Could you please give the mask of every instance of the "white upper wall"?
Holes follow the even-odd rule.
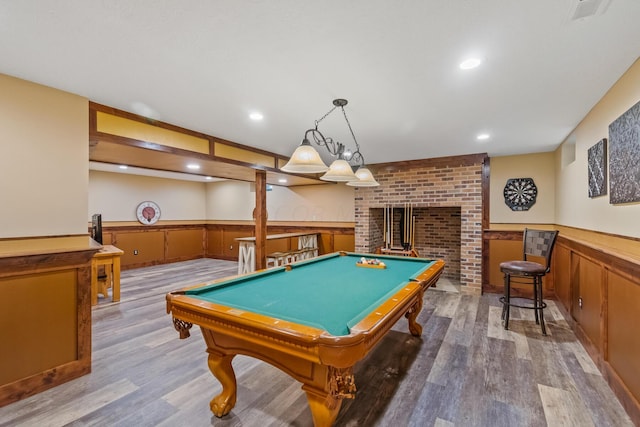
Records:
[[[268,221],[314,221],[337,222],[353,222],[355,218],[354,197],[354,188],[341,184],[316,185],[289,187],[273,186],[271,191],[267,192],[267,203]],[[214,220],[251,220],[255,202],[255,191],[251,183],[232,181],[222,181],[207,184],[207,219]]]
[[[269,219],[281,221],[294,221],[351,222],[355,221],[355,215],[354,188],[343,184],[325,184],[321,185],[314,185],[290,187],[273,187],[273,191],[267,192],[267,209],[269,213]]]
[[[74,235],[87,234],[88,176],[88,102],[85,98],[33,83],[0,74],[0,238],[19,237]]]
[[[206,189],[206,205],[207,219],[214,220],[253,220],[252,212],[255,206],[255,192],[251,192],[251,183],[239,181],[218,181],[220,182],[208,183]]]
[[[154,201],[160,206],[161,212],[160,220],[225,220],[248,221],[253,220],[253,210],[255,206],[255,191],[252,183],[228,180],[211,183],[205,183],[90,170],[89,175],[89,209],[87,213],[89,219],[93,213],[101,213],[103,221],[136,221],[135,212],[139,203],[143,201]],[[268,220],[275,221],[353,222],[355,217],[354,210],[354,189],[345,185],[326,184],[309,186],[289,187],[273,186],[272,190],[267,192],[267,202]]]
[[[101,213],[103,221],[136,221],[136,208],[142,201],[153,201],[159,205],[161,212],[160,220],[206,220],[206,196],[205,183],[126,174],[90,170],[89,175],[89,208],[88,212],[89,220],[92,214]]]
[[[613,205],[609,203],[609,194],[595,198],[588,198],[588,181],[587,150],[603,138],[609,138],[608,129],[609,125],[640,100],[640,60],[638,60],[602,98],[577,127],[571,135],[556,152],[557,185],[556,190],[556,224],[640,238],[640,203],[621,205]],[[571,147],[575,142],[575,160],[571,162],[565,161]]]

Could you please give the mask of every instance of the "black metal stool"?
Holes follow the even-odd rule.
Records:
[[[552,251],[559,231],[534,230],[525,228],[523,239],[523,260],[506,261],[500,264],[500,269],[504,274],[504,296],[499,299],[503,304],[502,317],[504,329],[508,329],[510,306],[522,308],[534,309],[536,324],[540,324],[543,335],[546,335],[543,310],[548,305],[543,301],[542,278],[550,271]],[[533,284],[533,292],[532,305],[519,305],[511,302],[511,283],[524,284]],[[529,256],[544,258],[546,262],[545,265],[527,260]]]

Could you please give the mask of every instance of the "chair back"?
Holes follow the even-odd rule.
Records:
[[[540,230],[529,229],[525,228],[523,240],[523,258],[526,262],[528,256],[543,257],[546,262],[546,272],[550,272],[551,262],[551,257],[558,233],[558,231]]]

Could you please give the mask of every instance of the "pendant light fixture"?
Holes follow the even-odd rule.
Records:
[[[363,187],[378,186],[379,184],[365,165],[363,156],[345,111],[344,107],[349,102],[345,99],[335,99],[333,103],[334,107],[318,120],[315,121],[315,127],[306,131],[302,143],[296,149],[287,163],[280,170],[291,173],[326,173],[319,179],[334,182],[346,182],[348,186]],[[335,141],[330,137],[326,137],[318,130],[318,126],[321,121],[333,112],[337,108],[341,108],[346,122],[355,144],[355,151],[346,148],[341,142]],[[336,158],[328,168],[322,160],[319,154],[312,145],[311,141],[320,146],[324,146],[331,155]],[[355,173],[352,168],[358,167]]]

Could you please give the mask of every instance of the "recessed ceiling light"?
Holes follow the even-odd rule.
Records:
[[[200,165],[196,164],[187,164],[187,168],[192,170],[196,170],[200,169]]]
[[[211,180],[214,178],[210,176],[206,176],[205,179],[207,180]]]
[[[286,183],[287,181],[287,179],[284,179],[282,178],[277,181],[280,183]]]
[[[260,121],[263,120],[263,114],[262,114],[258,112],[253,112],[249,114],[249,118],[252,120],[256,121]]]
[[[490,135],[487,133],[480,133],[482,134],[478,134],[476,137],[477,140],[486,140],[490,138]]]
[[[128,166],[126,165],[121,165],[120,164],[119,169],[123,169],[123,170],[128,168]]]
[[[459,64],[460,69],[465,70],[466,70],[472,69],[477,67],[482,63],[481,59],[477,58],[470,58],[465,60]]]

